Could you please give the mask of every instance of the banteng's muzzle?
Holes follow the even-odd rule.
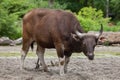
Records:
[[[94,54],[92,53],[88,53],[87,57],[88,57],[89,60],[94,60]]]

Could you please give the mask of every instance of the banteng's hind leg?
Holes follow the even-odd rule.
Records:
[[[36,53],[39,59],[38,60],[38,63],[36,64],[39,64],[39,60],[40,60],[40,62],[42,66],[42,70],[47,71],[48,71],[48,69],[45,63],[44,56],[45,48],[40,47],[42,46],[37,45],[37,49]]]
[[[39,69],[40,64],[39,63],[39,57],[37,60],[35,69]]]
[[[40,65],[41,67],[42,65],[40,62],[39,57],[37,60],[35,69],[39,69]]]
[[[23,38],[23,41],[21,53],[21,64],[20,68],[21,70],[24,69],[24,61],[28,52],[29,48],[30,44],[31,46],[31,41],[29,40],[24,40]]]

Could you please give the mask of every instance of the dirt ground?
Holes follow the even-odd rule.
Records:
[[[120,80],[120,57],[110,56],[112,57],[96,58],[94,59],[96,60],[90,61],[86,58],[74,57],[72,57],[68,66],[68,73],[62,76],[59,75],[59,67],[57,66],[49,66],[49,72],[43,72],[40,70],[35,70],[35,65],[37,58],[29,58],[31,57],[26,58],[25,63],[26,70],[20,70],[20,57],[0,57],[0,80]],[[110,51],[113,51],[120,52],[120,47],[98,47],[97,46],[96,51],[100,52],[101,51],[105,51],[106,49]],[[12,47],[8,48],[4,47],[0,47],[1,50],[0,51],[3,52],[8,52],[13,50],[14,51],[19,51],[20,47]],[[55,62],[59,60],[56,58],[46,58],[45,60],[47,64],[47,65],[51,65],[50,63],[51,59],[54,63]]]
[[[22,71],[19,69],[19,65],[20,59],[18,58],[0,58],[0,80],[120,80],[120,58],[116,57],[111,57],[109,58],[97,58],[93,61],[90,61],[84,58],[72,58],[69,65],[68,66],[68,73],[63,76],[59,76],[59,70],[58,66],[52,67],[47,67],[49,68],[49,72],[43,72],[40,70],[36,70],[34,69],[35,65],[36,58],[27,58],[25,63],[25,67],[28,69]],[[56,59],[46,59],[47,64],[50,64],[50,60],[58,60]]]

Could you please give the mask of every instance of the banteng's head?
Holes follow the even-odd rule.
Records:
[[[81,33],[77,31],[76,32],[77,37],[73,37],[78,39],[75,40],[79,40],[81,43],[81,45],[80,45],[84,54],[88,57],[89,60],[93,60],[94,58],[94,49],[97,44],[97,42],[99,38],[103,31],[103,27],[101,24],[101,28],[99,33],[97,34]]]

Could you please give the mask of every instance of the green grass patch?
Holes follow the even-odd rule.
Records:
[[[120,52],[95,52],[95,56],[100,57],[107,57],[116,56],[120,56]]]
[[[120,52],[95,52],[95,57],[103,57],[116,56],[120,56]],[[0,57],[20,57],[21,55],[21,53],[14,52],[16,53],[0,53]],[[57,55],[56,51],[52,50],[54,51],[51,50],[50,51],[46,51],[45,53],[45,57],[52,58],[57,57]],[[72,57],[87,57],[82,53],[74,53],[73,52]],[[29,52],[27,55],[27,57],[37,57],[36,53],[34,52]]]
[[[17,57],[21,54],[18,53],[0,53],[0,57]]]

